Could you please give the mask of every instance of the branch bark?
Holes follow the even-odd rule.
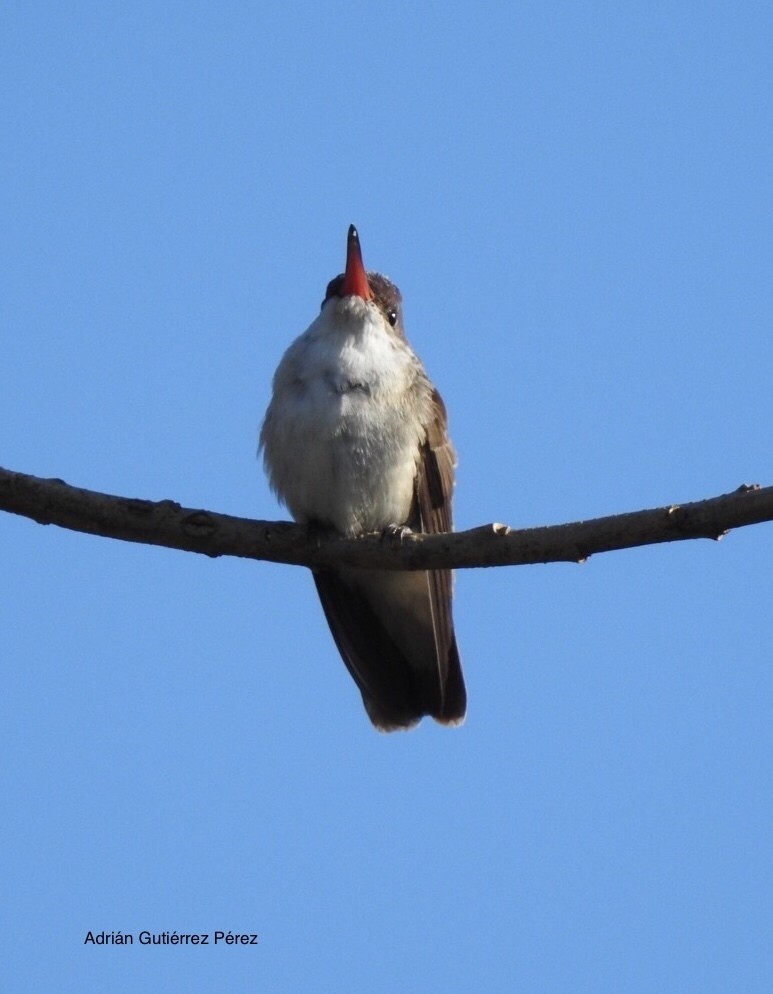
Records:
[[[560,525],[514,530],[496,523],[453,534],[429,535],[411,534],[399,541],[385,540],[374,534],[355,539],[313,537],[305,527],[291,523],[254,520],[183,507],[171,500],[151,501],[115,496],[73,487],[58,479],[43,479],[0,468],[0,509],[37,521],[99,536],[171,548],[216,557],[226,555],[316,568],[340,566],[387,569],[467,568],[559,562],[581,562],[596,553],[651,544],[699,538],[720,539],[729,529],[773,520],[773,487],[742,485],[736,491],[710,499]]]

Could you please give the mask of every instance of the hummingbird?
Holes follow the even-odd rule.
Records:
[[[317,532],[355,537],[372,531],[399,537],[408,530],[429,534],[452,530],[451,504],[456,458],[448,435],[445,405],[404,335],[401,292],[385,275],[365,271],[357,229],[352,224],[348,231],[345,272],[329,281],[319,315],[285,352],[273,377],[272,395],[259,437],[270,486],[295,519]],[[313,578],[334,641],[361,694],[368,717],[379,731],[407,730],[428,714],[441,724],[460,725],[466,712],[466,692],[452,619],[452,571],[391,571],[354,568],[314,569]]]

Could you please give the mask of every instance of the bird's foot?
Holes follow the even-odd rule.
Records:
[[[393,545],[400,546],[407,536],[413,534],[412,529],[405,525],[400,525],[392,523],[384,528],[381,533],[381,538],[382,542],[388,542]]]

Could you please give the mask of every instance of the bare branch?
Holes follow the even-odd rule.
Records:
[[[95,535],[194,552],[214,557],[225,555],[318,568],[344,565],[385,569],[464,568],[530,564],[563,561],[580,562],[598,552],[697,538],[719,539],[731,528],[773,520],[773,488],[743,485],[734,492],[711,499],[554,526],[512,530],[503,524],[492,524],[457,533],[431,536],[412,534],[395,543],[372,534],[358,539],[319,538],[297,524],[254,520],[183,507],[169,499],[157,502],[108,495],[70,486],[58,479],[44,479],[0,469],[0,509],[37,521]]]

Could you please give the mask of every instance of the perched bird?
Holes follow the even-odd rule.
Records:
[[[374,531],[388,533],[405,528],[426,533],[451,531],[455,455],[448,437],[444,403],[407,342],[402,325],[401,295],[397,287],[382,275],[364,270],[357,229],[349,226],[345,272],[329,282],[319,315],[285,352],[273,378],[273,393],[260,434],[265,467],[273,490],[299,523],[351,537]],[[465,716],[466,694],[452,620],[452,576],[449,570],[418,572],[342,568],[318,570],[312,575],[337,648],[358,687],[371,722],[382,731],[410,728],[427,714],[444,724],[459,724]]]

